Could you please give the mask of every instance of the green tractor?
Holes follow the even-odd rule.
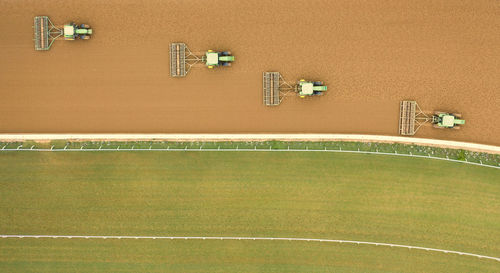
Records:
[[[307,96],[314,96],[323,95],[323,92],[327,91],[327,86],[323,85],[323,82],[319,81],[307,81],[303,79],[301,79],[301,80],[297,82],[296,89],[296,93],[297,91],[300,97],[300,98],[304,98]]]
[[[90,39],[90,35],[92,34],[92,30],[89,25],[85,24],[78,25],[74,23],[68,23],[70,24],[65,24],[63,29],[64,33],[64,39],[67,40],[74,40],[80,38],[78,39],[86,40]]]
[[[217,66],[231,66],[231,64],[234,60],[234,56],[232,56],[230,51],[228,51],[216,52],[212,50],[208,50],[204,56],[202,56],[202,60],[206,65],[209,69],[211,69]]]
[[[465,120],[461,119],[461,114],[440,112],[435,112],[435,113],[432,118],[432,123],[434,128],[447,128],[460,129],[460,125],[461,125],[465,124]]]

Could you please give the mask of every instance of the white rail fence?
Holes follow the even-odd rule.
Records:
[[[120,146],[113,148],[103,148],[102,146],[98,148],[85,148],[82,146],[79,148],[69,148],[65,147],[61,149],[48,148],[34,148],[33,146],[29,148],[23,148],[19,146],[15,148],[6,148],[6,145],[0,149],[0,151],[10,151],[55,152],[101,152],[108,151],[106,152],[145,151],[174,151],[197,152],[320,152],[343,153],[371,154],[422,158],[433,159],[461,163],[491,168],[500,169],[500,164],[497,166],[487,164],[471,162],[466,159],[464,160],[459,160],[433,156],[430,154],[426,155],[422,155],[399,153],[396,151],[393,153],[373,151],[353,150],[343,150],[340,148],[339,150],[323,148],[323,149],[274,149],[270,146],[269,149],[264,149],[260,147],[254,146],[254,148],[221,148],[220,146],[217,148],[204,148],[201,146],[198,148],[191,148],[186,146],[185,148],[152,148],[152,145],[148,148],[120,148]]]
[[[450,254],[454,254],[492,260],[500,262],[500,258],[489,256],[471,253],[452,250],[448,250],[415,246],[397,244],[373,242],[359,241],[348,240],[326,239],[302,238],[265,237],[219,237],[207,236],[209,237],[201,236],[117,236],[109,235],[111,236],[99,235],[0,235],[0,238],[34,238],[71,239],[154,239],[187,240],[238,240],[261,241],[302,241],[311,242],[334,243],[340,243],[362,245],[384,246],[391,247],[411,249],[422,250]]]

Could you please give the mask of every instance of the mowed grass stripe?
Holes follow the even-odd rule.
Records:
[[[374,155],[307,153],[258,153],[180,152],[66,153],[26,153],[5,152],[0,157],[0,217],[2,234],[38,234],[202,236],[305,237],[385,242],[448,249],[494,256],[500,252],[500,174],[498,170],[416,158],[398,158]]]

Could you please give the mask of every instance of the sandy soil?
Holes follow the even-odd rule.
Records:
[[[459,131],[422,128],[416,136],[500,145],[500,7],[495,0],[448,1],[406,0],[370,1],[200,1],[117,1],[59,1],[0,0],[0,30],[2,34],[0,45],[0,133],[240,133],[261,132],[284,133],[351,133],[397,135],[399,100],[415,98],[423,109],[461,112],[468,123]],[[237,59],[233,67],[211,71],[202,67],[193,69],[186,78],[170,78],[168,44],[175,41],[185,42],[193,50],[230,49]],[[323,80],[330,87],[327,96],[305,100],[294,97],[287,98],[277,109],[262,106],[262,71],[280,71],[287,80],[292,81],[302,78]],[[90,41],[56,41],[49,52],[34,51],[32,24],[34,15],[48,15],[54,23],[62,24],[69,20],[90,24],[96,33]]]

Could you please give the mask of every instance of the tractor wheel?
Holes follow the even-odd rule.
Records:
[[[87,40],[90,39],[90,36],[88,35],[82,35],[79,37],[83,40]]]
[[[83,24],[82,23],[81,28],[90,29],[90,26],[87,24]]]
[[[221,52],[221,55],[224,56],[230,56],[231,54],[232,53],[228,51],[225,51]]]
[[[315,86],[322,86],[323,84],[324,83],[320,81],[316,81],[312,84]]]
[[[452,126],[453,129],[458,130],[460,129],[460,126],[456,125],[453,127]]]
[[[222,62],[222,66],[231,66],[231,63],[229,62]]]
[[[462,116],[462,115],[457,113],[453,113],[452,115],[458,118],[461,118]]]

